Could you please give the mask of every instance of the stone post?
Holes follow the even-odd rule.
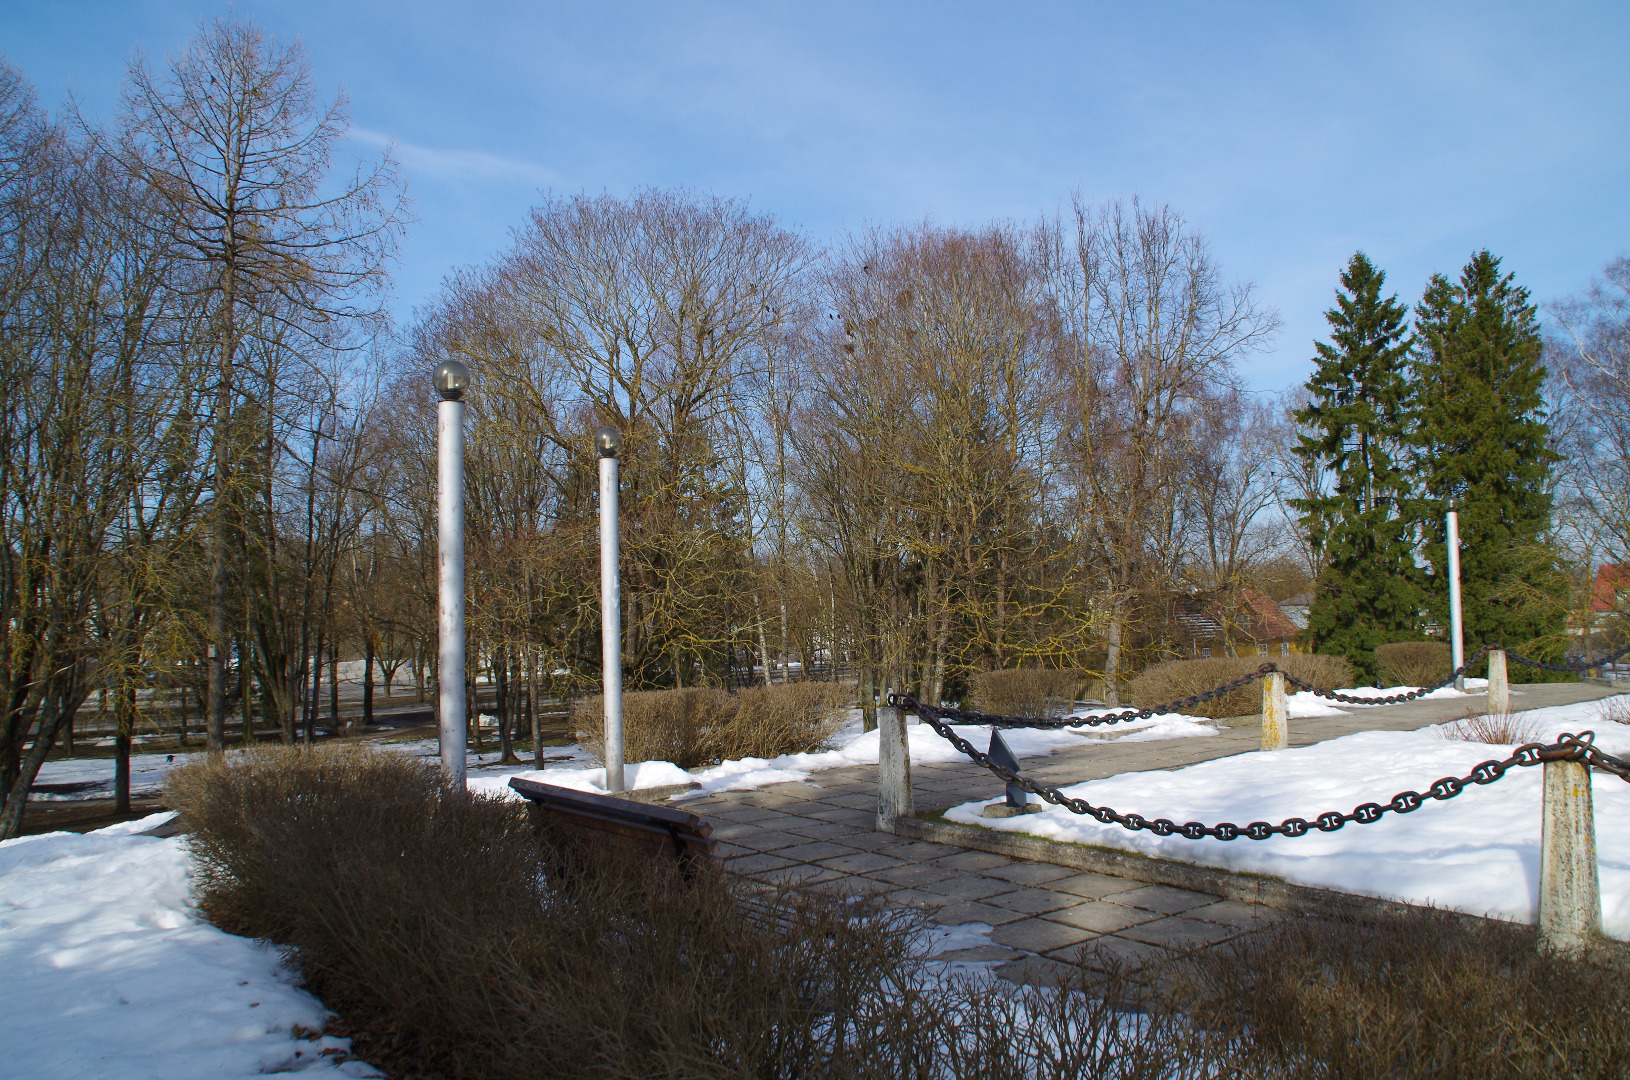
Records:
[[[876,827],[878,831],[893,832],[896,818],[914,816],[914,800],[911,783],[908,735],[904,717],[900,709],[892,705],[884,705],[877,709],[879,741],[879,797]]]
[[[1506,714],[1510,712],[1510,696],[1506,652],[1501,649],[1494,649],[1488,653],[1488,675],[1487,706],[1490,714]]]
[[[1261,750],[1281,750],[1289,748],[1288,727],[1288,706],[1283,673],[1274,671],[1262,679],[1263,694]]]
[[[1595,844],[1591,780],[1587,763],[1560,760],[1544,762],[1539,898],[1539,923],[1542,947],[1570,957],[1581,955],[1588,940],[1601,934],[1601,908]]]

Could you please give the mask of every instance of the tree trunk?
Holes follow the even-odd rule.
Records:
[[[542,738],[541,713],[538,707],[537,684],[538,667],[541,662],[541,657],[533,652],[528,659],[528,683],[527,692],[530,717],[535,769],[542,771],[545,767],[545,754]]]
[[[877,726],[875,699],[875,683],[873,666],[868,656],[862,663],[859,675],[859,693],[860,705],[863,715],[863,731],[873,731]]]
[[[343,731],[340,715],[337,642],[330,646],[329,675],[331,719],[331,735],[341,735]]]
[[[1118,603],[1112,613],[1106,636],[1107,643],[1104,682],[1106,704],[1112,707],[1119,707],[1121,703],[1119,689],[1119,673],[1122,645],[1123,616]]]
[[[375,682],[374,678],[375,656],[375,637],[370,633],[365,636],[364,674],[362,704],[362,723],[365,728],[374,724],[373,710]]]
[[[183,748],[189,745],[188,741],[189,705],[187,688],[182,686],[178,695],[180,716],[178,728],[178,746]]]
[[[511,676],[509,655],[506,649],[500,649],[495,656],[493,670],[497,685],[497,699],[496,708],[500,740],[501,764],[508,765],[520,762],[513,749],[512,720],[518,688]]]
[[[120,689],[118,703],[116,707],[117,715],[115,787],[115,813],[127,815],[130,811],[130,767],[131,745],[135,714],[135,691],[133,686],[126,686]]]
[[[303,738],[305,745],[310,746],[314,744],[317,715],[321,700],[322,665],[322,657],[325,644],[323,634],[319,630],[311,660],[312,673],[309,696],[305,713]]]
[[[765,623],[760,602],[755,593],[754,603],[757,620],[758,641],[760,654],[763,666],[763,682],[766,687],[771,686],[771,665],[767,647],[767,639]]]

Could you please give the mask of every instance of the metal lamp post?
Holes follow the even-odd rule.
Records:
[[[1449,571],[1451,655],[1452,668],[1458,671],[1464,661],[1464,640],[1460,572],[1460,561],[1458,521],[1458,499],[1452,496],[1447,502],[1447,559]],[[1464,675],[1458,675],[1454,683],[1457,690],[1464,691]]]
[[[440,755],[444,776],[457,790],[466,788],[466,674],[464,507],[464,392],[470,384],[470,373],[463,363],[448,359],[435,367],[432,381],[441,400],[438,406],[439,666],[438,670]]]
[[[599,510],[600,532],[603,686],[605,717],[604,755],[606,768],[606,790],[613,793],[625,791],[622,691],[618,502],[618,453],[621,442],[620,434],[610,426],[599,429],[594,441],[599,455]]]

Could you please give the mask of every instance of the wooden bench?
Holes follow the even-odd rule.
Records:
[[[676,809],[550,785],[513,777],[508,786],[531,803],[536,821],[557,826],[579,841],[650,857],[675,859],[687,874],[704,865],[717,865],[721,862],[710,824],[699,816]]]

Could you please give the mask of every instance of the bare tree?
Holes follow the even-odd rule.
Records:
[[[209,304],[215,361],[213,385],[208,692],[209,748],[218,753],[223,745],[226,703],[226,662],[230,639],[228,585],[233,529],[230,490],[237,451],[231,436],[246,343],[252,339],[287,348],[291,335],[338,340],[333,324],[371,318],[404,212],[390,156],[355,173],[328,195],[334,149],[347,124],[344,97],[322,107],[315,98],[309,63],[299,43],[279,44],[254,23],[231,17],[206,23],[161,79],[139,58],[129,73],[121,114],[127,169],[145,179],[167,202],[170,236],[177,252],[196,264],[200,294]]]
[[[1105,681],[1107,697],[1116,704],[1124,650],[1140,604],[1168,589],[1185,554],[1181,504],[1202,418],[1215,401],[1226,399],[1236,388],[1235,360],[1264,344],[1278,325],[1277,314],[1258,303],[1249,284],[1226,284],[1204,240],[1173,209],[1116,201],[1094,210],[1077,198],[1073,205],[1073,231],[1055,223],[1048,249],[1062,340],[1059,361],[1070,388],[1071,412],[1064,446],[1081,524],[1079,539],[1086,560],[1098,569],[1106,642]]]

